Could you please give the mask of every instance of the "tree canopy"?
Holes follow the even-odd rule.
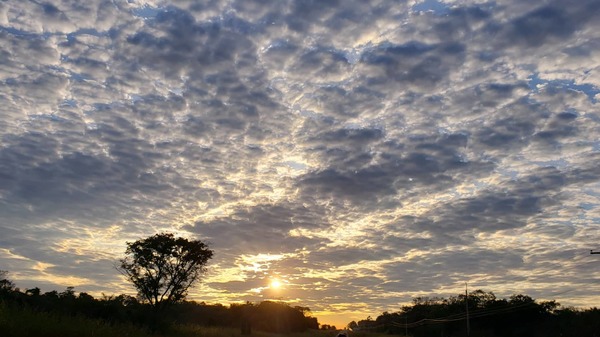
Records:
[[[591,336],[600,334],[600,310],[596,308],[586,310],[571,308],[563,308],[555,301],[537,301],[528,295],[516,294],[507,299],[499,299],[491,292],[476,290],[466,295],[452,296],[448,298],[434,297],[420,297],[414,298],[411,305],[403,306],[399,312],[384,312],[374,320],[370,318],[348,324],[355,331],[366,331],[419,337],[436,336],[463,336],[468,333],[473,336]],[[469,311],[468,315],[466,309],[468,305]]]
[[[185,238],[177,237],[170,233],[160,233],[150,237],[127,243],[126,256],[120,262],[118,269],[135,287],[141,300],[146,301],[156,308],[161,308],[169,304],[181,301],[186,297],[188,289],[198,280],[203,272],[208,261],[213,255],[213,251],[209,249],[208,245],[199,240],[189,240]]]
[[[8,291],[13,289],[14,287],[14,283],[7,278],[8,274],[8,272],[4,270],[0,270],[0,291]]]

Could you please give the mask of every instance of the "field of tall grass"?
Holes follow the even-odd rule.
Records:
[[[242,337],[240,329],[213,327],[207,327],[191,325],[177,325],[167,328],[165,332],[159,333],[152,333],[147,329],[130,324],[110,324],[101,320],[88,318],[80,316],[72,316],[55,313],[40,312],[27,308],[12,306],[0,302],[0,336],[5,337]],[[312,330],[307,332],[285,334],[285,337],[336,337],[336,331]],[[253,330],[250,337],[280,337],[284,335]],[[359,333],[350,335],[352,337],[379,337],[371,334]]]
[[[54,313],[36,311],[29,308],[24,308],[6,305],[5,303],[0,302],[0,334],[4,337],[88,337],[114,336],[145,337],[150,336],[146,330],[132,325],[120,324],[111,325],[99,320],[91,319],[79,316],[71,316]]]

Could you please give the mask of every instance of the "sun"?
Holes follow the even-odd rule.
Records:
[[[280,289],[282,287],[282,283],[281,281],[277,279],[272,279],[270,283],[270,288],[275,289]]]

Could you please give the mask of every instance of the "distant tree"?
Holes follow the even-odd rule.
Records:
[[[7,278],[8,276],[8,272],[3,270],[0,270],[0,291],[12,291],[15,287],[14,283]]]
[[[51,290],[53,291],[49,291],[42,294],[43,297],[48,300],[55,301],[59,299],[59,293],[55,290]]]
[[[75,294],[74,287],[70,286],[66,288],[65,291],[61,292],[58,296],[62,299],[74,300],[76,298]]]
[[[358,327],[358,323],[357,325],[356,321],[351,321],[347,326],[348,329],[352,330],[356,330]]]
[[[206,244],[199,240],[190,240],[167,233],[162,233],[143,239],[127,243],[126,257],[120,260],[120,265],[116,268],[131,281],[138,292],[138,296],[149,303],[157,310],[167,305],[183,300],[187,294],[188,289],[198,280],[203,272],[208,261],[213,256],[213,252]]]
[[[40,296],[41,292],[40,288],[38,287],[33,287],[35,288],[26,289],[26,295],[33,296]]]
[[[80,301],[91,302],[95,301],[94,297],[91,295],[85,292],[80,292],[77,298]]]

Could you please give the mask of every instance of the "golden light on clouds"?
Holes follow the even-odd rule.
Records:
[[[362,319],[410,302],[411,297],[460,293],[465,280],[501,296],[522,292],[553,299],[558,292],[569,291],[556,298],[563,304],[581,305],[598,299],[598,290],[588,283],[600,272],[585,263],[590,249],[599,250],[600,172],[596,163],[600,153],[598,108],[600,89],[597,26],[585,10],[596,0],[503,1],[503,6],[488,6],[477,0],[344,1],[326,4],[283,1],[264,9],[257,1],[217,0],[193,9],[180,1],[165,7],[165,1],[132,1],[126,6],[96,6],[97,0],[84,9],[99,20],[88,22],[75,2],[53,1],[66,20],[58,27],[37,1],[10,1],[0,17],[0,46],[7,56],[0,59],[2,92],[0,140],[0,270],[8,270],[21,289],[39,286],[45,291],[76,285],[78,291],[113,294],[133,291],[113,266],[125,254],[126,243],[163,231],[208,242],[215,253],[199,286],[190,293],[196,300],[226,303],[280,299],[310,307],[323,323]],[[560,16],[538,17],[546,9],[563,11]],[[548,26],[564,29],[559,35]]]
[[[268,270],[271,263],[275,261],[281,260],[295,254],[266,254],[246,255],[244,254],[239,258],[238,263],[239,267],[244,271],[249,271],[257,272],[263,270]]]
[[[66,253],[73,253],[79,255],[88,255],[93,256],[97,259],[114,259],[114,252],[123,248],[123,242],[119,235],[121,231],[121,227],[118,225],[113,225],[105,229],[93,229],[89,228],[83,229],[81,235],[75,238],[68,238],[57,242],[54,248],[57,252]]]

